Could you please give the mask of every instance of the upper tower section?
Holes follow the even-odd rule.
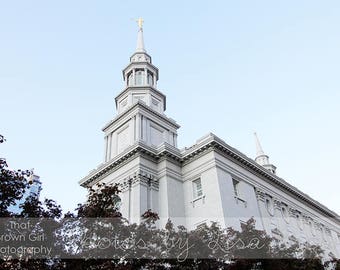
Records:
[[[127,151],[131,151],[129,147],[141,143],[155,149],[164,143],[177,148],[177,130],[180,126],[172,119],[167,117],[164,112],[166,107],[166,98],[164,94],[157,90],[158,70],[152,63],[150,55],[147,54],[144,45],[142,19],[138,19],[137,49],[130,58],[130,62],[127,67],[123,70],[123,77],[125,84],[125,88],[115,98],[117,111],[118,115],[103,127],[105,142],[105,149],[104,160],[107,162]]]
[[[130,58],[130,62],[124,70],[123,68],[123,79],[125,84],[125,88],[116,98],[116,108],[119,114],[140,100],[159,113],[164,113],[166,106],[166,96],[157,90],[157,82],[159,77],[158,72],[158,68],[153,65],[151,57],[145,50],[143,32],[143,21],[140,17],[137,21],[139,27],[137,37],[137,46],[135,51]]]
[[[262,166],[266,169],[275,174],[276,172],[276,167],[272,164],[270,164],[269,159],[269,158],[264,152],[262,148],[259,140],[257,136],[256,131],[254,134],[255,138],[256,148],[257,151],[255,160],[256,162],[257,163]]]

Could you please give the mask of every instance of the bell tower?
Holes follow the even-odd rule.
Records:
[[[125,87],[115,98],[115,102],[117,113],[116,117],[106,125],[104,126],[103,130],[105,134],[105,163],[123,152],[136,143],[141,142],[151,147],[156,148],[163,143],[167,143],[172,146],[177,147],[177,130],[179,126],[175,121],[165,116],[166,104],[166,97],[162,92],[157,89],[157,82],[159,77],[158,68],[152,64],[152,57],[145,51],[143,32],[143,20],[138,18],[137,48],[130,58],[130,63],[122,70]]]
[[[268,155],[265,154],[263,150],[257,135],[255,131],[254,135],[255,137],[256,151],[257,149],[256,154],[255,162],[262,166],[269,171],[274,174],[276,174],[276,166],[275,166],[269,162],[269,158]]]

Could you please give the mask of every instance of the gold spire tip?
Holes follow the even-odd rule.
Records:
[[[144,22],[143,18],[139,17],[141,18],[136,19],[137,24],[138,22],[139,29],[142,29],[143,28],[143,24]]]

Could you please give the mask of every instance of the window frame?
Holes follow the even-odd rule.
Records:
[[[232,182],[233,186],[234,196],[238,198],[240,197],[239,187],[240,181],[234,178],[232,178]]]
[[[201,198],[203,195],[203,191],[201,177],[197,178],[196,177],[193,181],[192,179],[192,189],[193,199]],[[200,189],[197,188],[198,184],[199,182]]]

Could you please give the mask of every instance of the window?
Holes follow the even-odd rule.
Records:
[[[232,178],[233,190],[234,196],[236,204],[240,204],[244,206],[245,207],[247,207],[247,201],[240,197],[240,184],[241,182],[237,180],[233,179]]]
[[[202,189],[201,180],[200,178],[193,181],[193,194],[194,198],[201,197],[203,194]]]
[[[234,179],[232,179],[233,183],[234,195],[237,197],[239,197],[239,181],[238,181]]]
[[[140,70],[137,70],[136,73],[136,85],[143,85],[144,83],[144,71]]]
[[[128,76],[128,84],[129,86],[133,85],[133,76],[132,71]]]
[[[148,72],[147,81],[148,85],[151,85],[152,87],[153,83],[153,78],[151,74],[149,73]]]

